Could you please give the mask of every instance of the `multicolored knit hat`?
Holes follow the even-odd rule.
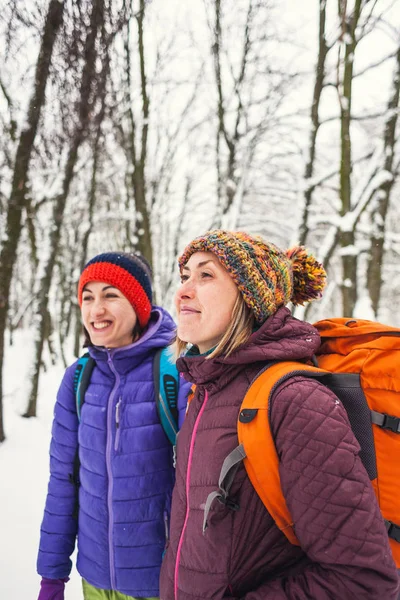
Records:
[[[265,242],[260,236],[251,236],[243,232],[233,232],[221,230],[213,230],[193,240],[185,249],[178,262],[181,270],[193,253],[201,251],[211,252],[217,256],[220,262],[232,277],[243,297],[245,302],[253,312],[257,323],[261,324],[281,306],[291,302],[296,305],[318,298],[322,295],[326,279],[326,273],[323,267],[304,247],[298,246],[284,252],[273,244]]]
[[[147,324],[150,317],[152,302],[152,274],[151,269],[144,257],[139,254],[127,253],[108,252],[96,256],[87,263],[82,272],[79,280],[78,289],[78,300],[80,307],[82,304],[82,295],[85,285],[89,282],[98,281],[107,283],[119,289],[132,305],[138,318],[139,324],[144,328]]]

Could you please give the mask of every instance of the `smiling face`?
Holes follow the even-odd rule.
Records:
[[[103,282],[90,282],[85,285],[82,296],[82,301],[81,312],[83,324],[88,332],[93,345],[114,348],[125,346],[133,343],[133,330],[137,322],[137,316],[132,306],[125,296],[115,287]]]
[[[178,317],[177,335],[181,340],[196,345],[201,353],[208,351],[219,343],[227,329],[231,321],[234,306],[239,294],[238,288],[226,270],[212,252],[196,252],[191,256],[186,264],[182,269],[181,276],[182,283],[175,296],[175,301]]]

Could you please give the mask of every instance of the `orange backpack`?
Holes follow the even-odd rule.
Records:
[[[371,321],[340,318],[321,321],[315,324],[323,340],[317,356],[318,367],[298,362],[279,362],[266,367],[249,388],[242,403],[238,421],[238,433],[239,445],[225,460],[221,470],[219,491],[211,493],[205,506],[204,530],[207,526],[207,516],[212,502],[217,495],[223,501],[228,502],[229,490],[239,464],[243,461],[250,480],[270,514],[291,543],[299,544],[294,532],[292,519],[287,507],[280,483],[278,458],[269,423],[269,400],[280,383],[297,374],[315,378],[332,390],[341,401],[346,409],[353,431],[361,447],[360,456],[371,480],[387,527],[391,548],[396,565],[400,568],[400,495],[398,490],[400,478],[400,330]]]

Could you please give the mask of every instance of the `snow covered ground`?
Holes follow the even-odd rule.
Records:
[[[0,530],[1,534],[0,555],[0,600],[36,600],[39,590],[40,578],[36,573],[36,558],[39,539],[39,533],[47,487],[49,463],[48,456],[53,408],[56,394],[64,369],[61,365],[53,366],[41,377],[38,407],[38,417],[34,419],[25,419],[20,416],[26,407],[28,390],[28,371],[32,354],[30,336],[25,332],[16,332],[14,345],[6,350],[4,417],[7,440],[0,447],[0,471],[1,475],[0,500]],[[83,600],[80,579],[74,568],[70,581],[66,587],[65,600]]]

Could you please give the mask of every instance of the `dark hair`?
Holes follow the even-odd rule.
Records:
[[[137,319],[135,326],[133,327],[132,334],[132,342],[137,339],[142,335],[144,328],[141,327],[138,320]],[[85,327],[86,326],[82,326],[83,330],[84,338],[83,348],[85,348],[93,346],[89,333]]]

